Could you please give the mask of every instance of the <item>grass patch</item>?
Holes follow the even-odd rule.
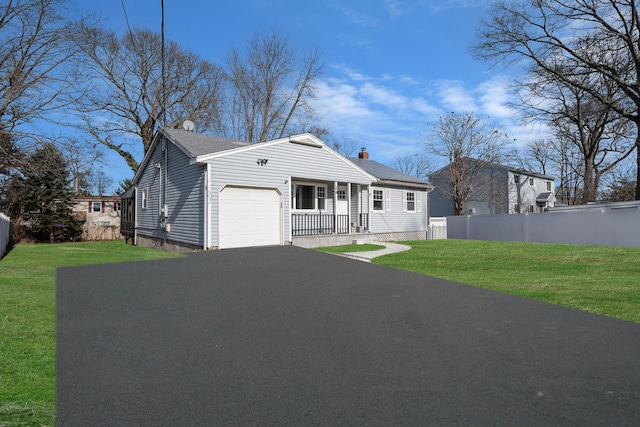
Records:
[[[601,246],[460,240],[422,241],[398,242],[411,246],[412,250],[374,258],[374,263],[542,301],[630,321],[640,323],[640,248]]]
[[[43,244],[18,244],[0,263],[0,426],[53,426],[55,422],[55,272],[58,267],[79,265],[156,259],[177,256],[169,253],[127,245],[122,241],[86,242],[47,245]]]
[[[338,254],[350,252],[362,252],[373,251],[386,248],[384,246],[372,244],[350,244],[348,245],[314,248],[316,250],[329,253]]]

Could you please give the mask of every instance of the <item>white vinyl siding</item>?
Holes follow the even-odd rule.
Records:
[[[385,211],[373,210],[370,211],[370,232],[375,233],[406,232],[422,231],[426,230],[426,215],[423,211],[422,206],[422,200],[426,200],[426,190],[418,189],[407,190],[396,187],[382,188],[376,187],[385,191]],[[406,206],[406,196],[407,192],[411,192],[415,194],[415,211],[407,211]]]
[[[171,143],[164,145],[168,151],[165,164],[165,153],[160,142],[155,148],[138,182],[141,211],[137,212],[138,234],[145,236],[160,238],[165,238],[179,242],[201,246],[204,242],[204,166],[190,164],[189,159],[181,150]],[[162,224],[163,215],[162,206],[167,204],[166,223],[170,224],[170,232],[165,234]],[[164,200],[165,182],[167,186],[166,193],[166,200]],[[147,208],[143,208],[145,201]]]
[[[219,222],[218,218],[219,206],[218,194],[225,185],[248,186],[255,186],[257,182],[262,187],[277,188],[282,195],[283,208],[282,219],[283,241],[291,241],[290,216],[295,207],[291,205],[293,198],[291,193],[292,181],[297,183],[296,178],[304,179],[306,184],[318,186],[322,182],[342,182],[369,185],[371,178],[359,170],[348,161],[325,148],[314,147],[295,143],[286,142],[274,144],[267,143],[253,145],[251,150],[243,150],[207,160],[210,165],[209,187],[210,203],[210,246],[219,246]],[[329,211],[333,210],[332,199],[327,189],[325,210]],[[257,164],[257,159],[266,159],[269,161],[263,166]]]
[[[199,246],[204,245],[204,191],[205,165],[191,165],[187,156],[173,144],[168,143],[167,148],[169,152],[167,174],[168,172],[167,197],[168,216],[167,221],[171,226],[171,231],[167,236],[172,239]]]

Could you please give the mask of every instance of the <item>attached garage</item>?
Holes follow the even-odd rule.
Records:
[[[246,187],[226,186],[221,190],[219,200],[219,249],[257,246],[282,245],[282,198],[277,189]]]

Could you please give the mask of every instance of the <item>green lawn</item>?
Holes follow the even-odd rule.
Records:
[[[177,256],[169,253],[127,245],[122,241],[88,242],[48,245],[40,244],[18,244],[0,263],[0,426],[53,426],[55,422],[55,272],[58,267],[87,264],[145,260]]]
[[[459,282],[608,316],[640,323],[640,248],[581,245],[571,245],[461,240],[436,240],[401,242],[412,247],[410,251],[393,254],[373,259],[374,263]]]
[[[400,242],[411,246],[412,250],[373,259],[374,263],[407,270],[619,318],[640,323],[640,248],[449,240]],[[121,241],[44,245],[20,244],[0,262],[0,426],[51,426],[55,424],[55,270],[59,267],[85,264],[154,259],[179,255],[126,245]],[[375,245],[347,245],[330,251],[345,252],[376,249]]]

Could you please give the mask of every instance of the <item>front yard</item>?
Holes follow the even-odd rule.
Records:
[[[0,426],[55,426],[55,272],[58,267],[89,264],[143,260],[177,256],[164,252],[125,245],[123,241],[89,242],[47,245],[43,244],[21,244],[16,246],[0,263]]]
[[[412,250],[374,259],[375,263],[451,280],[640,323],[640,248],[633,248],[450,240],[399,242],[411,246]],[[0,393],[0,426],[55,425],[55,270],[59,267],[85,264],[143,260],[178,256],[169,253],[125,245],[122,241],[42,245],[20,244],[0,262]],[[360,249],[372,250],[376,248],[346,246],[336,252],[350,252]]]
[[[412,251],[398,253],[374,259],[374,263],[441,278],[603,315],[640,323],[640,248],[601,246],[458,240],[423,241],[399,242],[412,246]]]

